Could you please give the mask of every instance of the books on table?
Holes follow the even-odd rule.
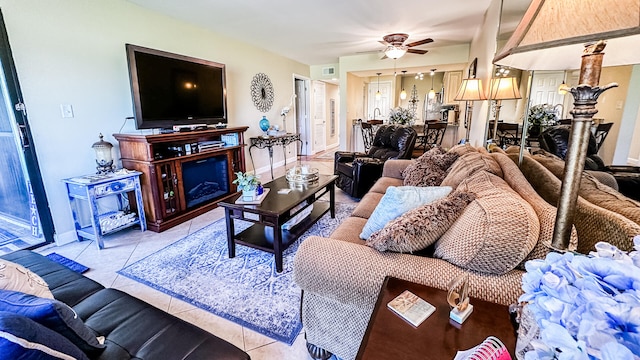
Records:
[[[416,327],[429,317],[436,309],[433,305],[409,291],[408,289],[403,292],[387,304],[387,307],[412,325]]]

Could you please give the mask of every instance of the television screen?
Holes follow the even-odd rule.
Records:
[[[126,48],[135,116],[137,129],[160,128],[170,128],[175,125],[212,124],[227,123],[226,106],[225,65],[214,62],[127,44]]]

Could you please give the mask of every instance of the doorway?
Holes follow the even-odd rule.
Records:
[[[309,96],[309,78],[294,77],[295,107],[296,130],[300,137],[302,144],[300,152],[300,155],[311,155],[310,144],[310,137],[308,132],[310,119]]]
[[[33,248],[53,241],[53,225],[38,165],[34,146],[26,115],[26,108],[23,102],[3,17],[0,10],[0,85],[2,96],[0,103],[0,171],[2,175],[0,179],[0,254],[10,253],[17,250]]]

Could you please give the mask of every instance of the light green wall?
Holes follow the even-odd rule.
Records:
[[[294,90],[293,74],[309,77],[309,66],[213,33],[209,31],[145,9],[123,0],[96,1],[70,0],[43,1],[31,0],[0,0],[0,7],[3,13],[25,103],[57,235],[63,242],[74,236],[72,232],[74,227],[65,192],[61,179],[94,172],[95,167],[92,143],[96,141],[100,132],[117,147],[117,143],[112,136],[124,125],[123,132],[135,131],[133,121],[124,119],[133,115],[124,44],[129,43],[214,61],[226,64],[229,125],[234,126],[251,126],[246,136],[256,136],[261,132],[256,125],[262,114],[253,106],[249,90],[252,77],[261,71],[270,77],[275,91],[274,105],[266,115],[273,123],[281,124],[280,109],[287,105]],[[59,104],[72,104],[75,118],[61,118]],[[257,164],[268,164],[266,151],[254,151]],[[283,161],[282,152],[274,152],[274,162]],[[296,128],[290,115],[287,127]]]

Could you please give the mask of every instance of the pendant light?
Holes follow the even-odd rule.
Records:
[[[404,88],[405,87],[403,87],[400,94],[400,98],[401,100],[405,100],[407,98],[407,94]],[[403,77],[401,79],[402,83],[404,79],[404,74],[408,71],[404,70],[401,72],[403,73]]]
[[[431,76],[432,84],[431,90],[429,91],[428,96],[429,99],[434,99],[435,97],[435,92],[433,86],[433,77],[435,74],[435,70],[437,69],[431,69],[430,76]]]
[[[560,85],[558,89],[558,93],[561,95],[566,95],[568,91],[569,88],[570,90],[570,87],[566,85],[565,81],[563,80],[561,85]]]
[[[382,99],[381,98],[381,93],[379,89],[379,82],[381,73],[379,72],[377,73],[378,79],[378,87],[377,91],[375,95],[375,99],[378,100]]]

